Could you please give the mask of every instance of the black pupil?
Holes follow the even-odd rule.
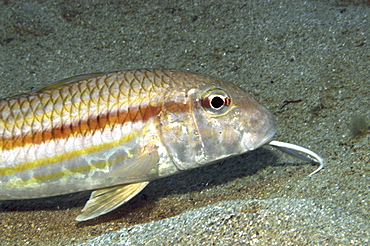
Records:
[[[214,97],[210,100],[212,101],[210,102],[212,107],[216,109],[217,109],[221,108],[224,104],[224,100],[220,97],[216,97],[218,96]]]

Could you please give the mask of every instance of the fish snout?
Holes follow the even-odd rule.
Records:
[[[274,117],[271,112],[264,108],[262,112],[261,112],[251,119],[248,125],[248,130],[245,131],[243,135],[242,141],[244,145],[249,151],[256,149],[265,144],[271,141],[278,129],[278,125],[277,125]]]

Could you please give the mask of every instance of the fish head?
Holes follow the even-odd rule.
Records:
[[[220,80],[205,76],[199,79],[197,85],[186,91],[186,97],[188,110],[187,115],[179,116],[172,116],[173,121],[164,128],[163,136],[164,142],[172,157],[173,161],[179,170],[185,170],[207,165],[232,156],[238,155],[255,149],[271,141],[278,128],[274,117],[270,111],[259,103],[247,92],[231,83],[227,83]]]
[[[249,94],[240,88],[234,85],[220,82],[218,86],[214,85],[210,87],[198,91],[194,105],[194,116],[203,146],[204,155],[195,161],[202,165],[232,156],[241,154],[255,149],[271,141],[278,128],[274,117],[270,111],[258,102]]]

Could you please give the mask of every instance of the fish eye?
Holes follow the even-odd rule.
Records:
[[[229,95],[224,91],[220,89],[215,89],[217,90],[212,89],[214,90],[207,91],[203,96],[201,100],[201,104],[204,109],[209,112],[217,114],[220,114],[226,111],[229,107],[231,103],[231,99]]]

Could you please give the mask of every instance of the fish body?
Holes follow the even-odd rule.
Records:
[[[99,73],[72,77],[31,93],[0,100],[0,200],[39,198],[89,190],[94,191],[77,220],[87,220],[108,212],[130,199],[143,189],[150,181],[216,162],[231,156],[239,155],[257,148],[271,140],[277,129],[273,115],[246,92],[233,84],[203,75],[173,70],[152,70],[148,69],[106,73]]]

